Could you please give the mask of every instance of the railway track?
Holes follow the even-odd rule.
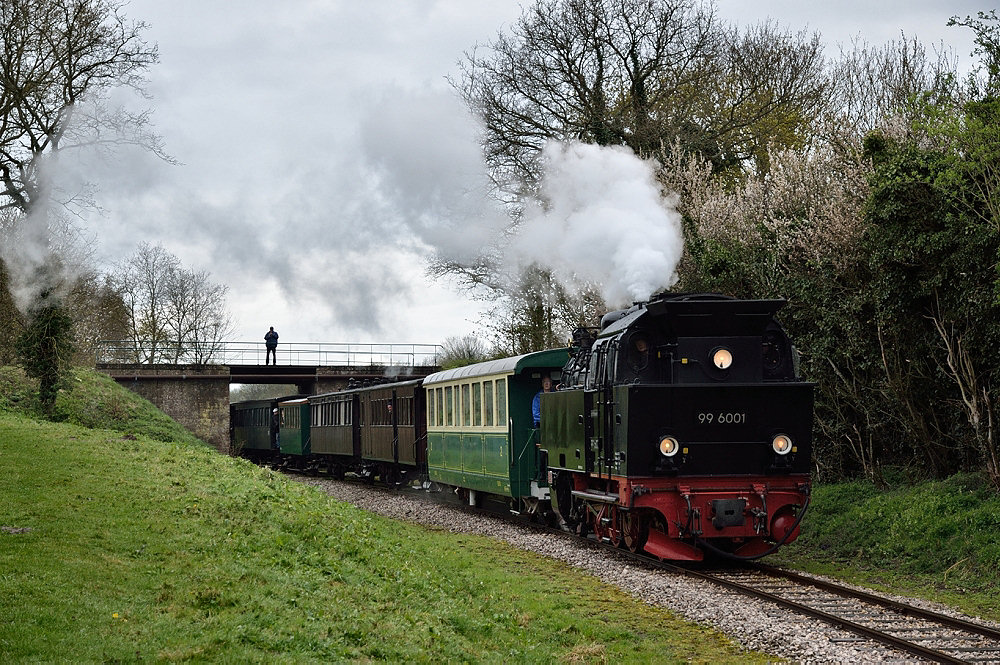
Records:
[[[651,570],[659,570],[723,587],[734,593],[763,600],[839,629],[844,637],[830,639],[871,655],[871,661],[900,661],[900,653],[911,654],[917,660],[946,663],[1000,663],[1000,630],[815,578],[757,563],[712,569],[663,562],[591,539],[585,539],[503,511],[487,511],[491,516],[550,535],[556,534],[574,542],[600,549]],[[367,486],[368,490],[387,495],[402,495],[423,501],[428,500],[424,493],[389,489],[376,484]],[[468,513],[477,511],[458,501],[445,501],[444,505]]]
[[[859,640],[869,640],[932,662],[947,663],[1000,663],[1000,630],[991,627],[931,611],[840,585],[760,564],[754,564],[736,569],[701,571],[671,564],[662,564],[665,568],[721,585],[745,595],[750,595],[815,618],[857,635]]]

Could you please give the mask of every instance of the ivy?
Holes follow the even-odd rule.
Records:
[[[52,413],[59,388],[63,385],[68,374],[74,348],[72,319],[51,291],[45,291],[28,314],[28,324],[25,330],[20,336],[16,344],[20,361],[29,377],[39,379],[39,396],[43,407],[47,413]]]

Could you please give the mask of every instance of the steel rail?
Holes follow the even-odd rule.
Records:
[[[491,513],[539,531],[557,534],[591,546],[611,551],[650,568],[664,570],[698,579],[727,588],[738,593],[773,603],[795,612],[818,619],[826,623],[884,645],[938,663],[957,664],[972,662],[955,657],[948,653],[925,646],[786,598],[744,584],[675,564],[654,559],[645,554],[634,553],[606,542],[589,538],[585,539],[557,528],[535,522],[527,522],[516,516]],[[786,577],[797,583],[818,587],[849,599],[866,600],[870,598],[877,604],[884,604],[888,609],[906,609],[908,614],[952,628],[974,632],[983,636],[1000,638],[1000,632],[988,627],[932,612],[866,593],[792,573]],[[759,572],[767,574],[772,570],[784,577],[784,571],[762,564],[744,562],[743,567],[748,569],[765,568]],[[468,506],[458,505],[461,510],[471,510]]]
[[[905,652],[925,658],[933,662],[953,664],[969,663],[969,661],[956,658],[944,652],[929,648],[890,634],[809,606],[747,585],[710,574],[660,562],[659,567],[672,570],[684,575],[697,578],[751,596],[774,603],[798,613],[816,618],[840,628]]]
[[[765,564],[757,563],[750,567],[765,574],[782,579],[788,579],[797,583],[813,586],[838,595],[859,599],[891,609],[907,615],[940,624],[1000,641],[1000,630],[992,627],[917,607],[866,592],[845,587],[834,583],[778,568]]]

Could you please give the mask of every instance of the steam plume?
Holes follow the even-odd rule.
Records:
[[[614,305],[647,299],[658,290],[671,286],[677,279],[676,270],[683,248],[680,217],[675,208],[678,196],[663,196],[655,177],[653,162],[641,160],[625,147],[605,147],[588,144],[549,142],[543,152],[544,172],[539,200],[530,202],[518,238],[513,247],[519,258],[550,268],[563,284],[569,286],[582,282],[597,285],[608,303]]]

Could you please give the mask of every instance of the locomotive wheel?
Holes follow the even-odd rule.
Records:
[[[621,546],[634,553],[642,551],[648,537],[649,529],[648,521],[640,514],[632,512],[626,512],[621,515],[620,521],[622,537],[622,541]]]

